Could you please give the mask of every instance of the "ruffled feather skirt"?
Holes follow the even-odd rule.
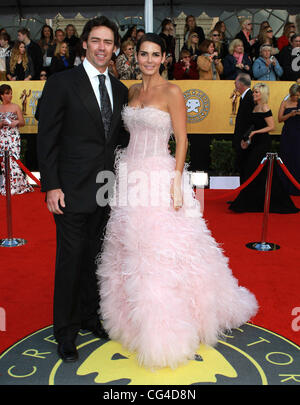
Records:
[[[107,225],[106,232],[97,270],[101,301],[101,320],[111,339],[119,342],[128,350],[136,353],[139,364],[152,368],[169,366],[173,368],[193,358],[200,344],[215,345],[224,332],[242,325],[255,315],[258,307],[255,297],[246,288],[239,286],[228,265],[228,260],[209,231],[202,216],[200,204],[194,197],[194,192],[188,181],[188,173],[184,169],[183,178],[183,206],[179,211],[175,211],[170,200],[170,177],[175,167],[175,160],[171,156],[146,158],[141,161],[128,159],[124,151],[117,156],[117,185],[112,203],[111,215]],[[153,175],[153,171],[164,175]],[[134,183],[133,178],[140,180]],[[154,194],[159,189],[158,196]]]

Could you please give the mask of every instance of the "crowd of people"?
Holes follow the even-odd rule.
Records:
[[[300,71],[293,68],[293,61],[299,57],[300,34],[296,32],[295,23],[287,22],[284,27],[283,33],[279,38],[275,38],[272,27],[267,20],[262,22],[257,36],[253,37],[253,24],[249,18],[244,18],[240,20],[241,29],[231,41],[226,37],[226,24],[222,21],[218,21],[206,37],[202,27],[197,26],[195,16],[188,15],[184,29],[184,43],[180,50],[178,61],[176,57],[176,27],[172,20],[167,18],[162,21],[160,36],[166,43],[167,57],[161,67],[160,72],[163,77],[169,80],[195,79],[206,80],[234,80],[239,73],[248,73],[255,80],[271,81],[280,80],[295,81],[300,78]],[[54,30],[47,23],[42,27],[40,40],[36,42],[31,39],[29,30],[25,28],[19,28],[16,41],[12,41],[5,29],[0,30],[0,80],[42,80],[52,74],[79,65],[85,57],[85,53],[74,25],[68,24],[64,30],[58,29]],[[112,57],[109,68],[110,72],[117,78],[121,80],[139,80],[141,75],[136,56],[136,43],[146,32],[132,25],[119,41],[118,48]]]

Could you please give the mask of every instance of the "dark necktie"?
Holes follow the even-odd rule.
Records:
[[[99,81],[99,88],[101,100],[101,113],[103,125],[104,125],[105,135],[107,137],[110,128],[112,113],[112,109],[108,92],[105,84],[105,80],[106,78],[104,74],[100,74],[102,75],[98,75]]]

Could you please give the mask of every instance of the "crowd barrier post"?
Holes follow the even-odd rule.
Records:
[[[268,161],[268,170],[266,182],[265,192],[264,211],[262,228],[261,241],[259,242],[253,242],[246,244],[248,248],[259,251],[272,251],[277,250],[281,247],[274,243],[267,242],[268,225],[269,213],[270,202],[272,182],[274,166],[274,162],[278,157],[277,153],[267,153],[266,157]]]
[[[18,238],[13,238],[12,221],[12,217],[11,194],[11,181],[10,158],[10,153],[7,149],[4,152],[5,175],[5,179],[6,201],[6,209],[7,231],[7,238],[3,239],[0,239],[0,247],[12,247],[21,246],[26,244],[26,240]]]

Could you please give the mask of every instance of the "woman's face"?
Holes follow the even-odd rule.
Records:
[[[244,51],[244,48],[242,43],[240,43],[236,45],[234,49],[234,52],[241,53],[245,52]]]
[[[289,26],[288,25],[287,32],[288,34],[293,31],[294,33],[296,29],[296,28],[294,24],[293,24]]]
[[[68,45],[64,43],[61,45],[60,52],[61,55],[66,55],[67,49],[68,49]]]
[[[215,50],[214,44],[212,42],[208,47],[208,52],[209,54],[213,54]]]
[[[300,97],[300,92],[297,92],[296,95],[290,96],[290,100],[293,102],[298,102],[298,100]]]
[[[220,33],[217,31],[213,31],[212,34],[211,39],[215,42],[221,41],[220,40]]]
[[[220,28],[221,32],[225,33],[226,29],[226,26],[224,22],[220,25]]]
[[[73,26],[68,26],[67,30],[66,28],[66,33],[68,36],[69,37],[70,37],[75,34],[75,30]]]
[[[252,22],[250,20],[246,20],[244,24],[244,29],[249,32],[253,31],[252,30]]]
[[[134,46],[132,45],[128,45],[124,51],[125,54],[127,58],[131,58],[133,56],[134,50]]]
[[[25,52],[25,46],[22,42],[19,46],[19,51],[22,56]]]
[[[271,39],[273,38],[273,31],[271,27],[267,27],[266,32],[267,37]]]
[[[269,59],[271,55],[271,51],[270,48],[263,48],[261,52],[261,56],[265,59]]]
[[[196,44],[200,43],[199,42],[199,39],[198,34],[194,33],[191,35],[191,43]]]
[[[50,38],[51,34],[51,32],[49,28],[50,27],[46,27],[43,29],[43,33],[46,38]]]
[[[12,97],[12,92],[13,91],[10,90],[6,91],[2,96],[1,94],[2,103],[4,104],[11,103]]]
[[[137,33],[137,29],[135,26],[132,30],[131,34],[131,38],[132,38],[136,39]]]
[[[137,58],[139,65],[141,71],[144,75],[151,76],[158,73],[161,65],[165,60],[165,54],[162,54],[161,48],[158,44],[148,41],[144,41],[141,45],[140,49],[138,53]]]
[[[255,103],[258,103],[261,99],[261,93],[259,89],[257,88],[256,87],[253,91],[253,98]]]
[[[189,17],[191,18],[188,18],[187,23],[187,25],[191,28],[195,27],[196,23],[195,19],[193,17]]]

